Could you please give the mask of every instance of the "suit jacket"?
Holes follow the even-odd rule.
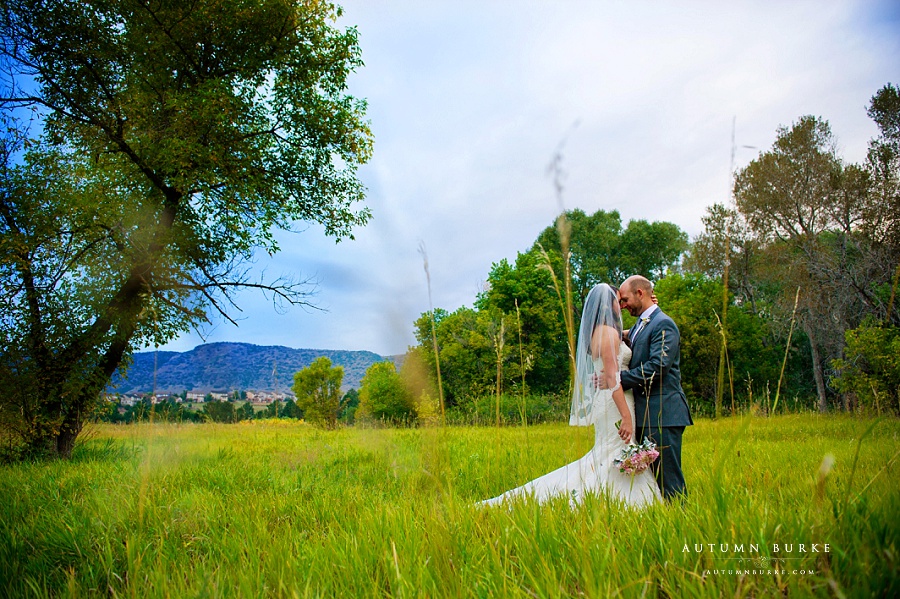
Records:
[[[686,398],[681,385],[680,362],[680,332],[672,319],[657,308],[650,316],[650,320],[638,334],[632,349],[632,356],[629,369],[621,372],[621,384],[624,389],[633,391],[637,427],[664,427],[687,426],[693,424]]]

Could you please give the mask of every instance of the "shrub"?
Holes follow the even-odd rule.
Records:
[[[416,418],[416,411],[412,394],[404,383],[392,362],[385,361],[376,363],[370,366],[362,380],[359,395],[359,409],[360,415],[369,418],[397,423],[402,422],[408,422]]]
[[[332,367],[330,359],[322,356],[313,361],[309,366],[295,373],[292,389],[296,398],[296,404],[308,421],[312,423],[332,428],[336,425],[338,413],[340,408],[340,394],[344,371],[340,366]]]
[[[521,424],[524,417],[529,425],[546,422],[567,422],[570,414],[570,399],[567,394],[556,394],[526,395],[511,395],[503,394],[500,399],[500,417],[501,423],[512,425]],[[451,424],[484,425],[494,425],[496,421],[496,396],[488,395],[467,400],[447,411],[447,421]]]
[[[896,326],[885,325],[874,319],[868,318],[857,328],[846,331],[845,336],[846,345],[843,359],[833,360],[832,365],[838,373],[831,381],[840,392],[853,394],[861,406],[879,411],[885,410],[900,412],[900,331]]]

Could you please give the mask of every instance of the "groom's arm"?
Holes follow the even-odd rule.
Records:
[[[648,386],[657,384],[664,378],[678,353],[680,339],[680,335],[676,325],[671,319],[665,318],[650,333],[650,345],[649,358],[637,364],[633,364],[631,368],[621,372],[621,383],[624,389],[632,389],[639,386]]]

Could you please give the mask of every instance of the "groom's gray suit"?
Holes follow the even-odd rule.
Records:
[[[649,315],[650,319],[632,340],[632,356],[629,369],[621,372],[621,387],[633,390],[636,417],[635,428],[635,442],[641,442],[646,437],[650,437],[660,449],[661,458],[654,463],[653,470],[664,498],[668,500],[687,493],[681,466],[681,444],[684,428],[693,424],[684,392],[681,386],[680,359],[680,333],[674,321],[657,308]]]

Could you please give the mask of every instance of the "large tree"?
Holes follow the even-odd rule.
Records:
[[[397,423],[411,423],[416,417],[415,398],[397,371],[393,362],[384,361],[372,364],[367,370],[361,382],[359,393],[359,410],[360,414],[376,420]]]
[[[506,371],[516,380],[521,378],[524,365],[525,381],[529,390],[539,393],[557,393],[567,389],[569,372],[567,338],[564,317],[565,304],[560,294],[565,292],[563,284],[555,285],[545,259],[549,257],[556,272],[563,273],[561,256],[544,253],[534,247],[527,252],[518,254],[513,265],[505,259],[492,265],[486,290],[477,298],[475,305],[480,312],[489,313],[492,322],[497,322],[505,315],[508,323],[505,327],[510,340],[507,345],[513,365]]]
[[[344,373],[343,366],[332,366],[330,359],[322,355],[313,361],[310,365],[294,374],[292,390],[296,397],[296,405],[303,413],[306,419],[316,424],[332,428],[336,425],[338,414],[340,410],[341,388]]]
[[[3,388],[3,421],[14,426],[30,451],[69,455],[86,416],[113,374],[137,345],[164,342],[216,312],[228,319],[234,290],[246,285],[269,289],[280,302],[305,303],[309,289],[302,281],[261,281],[248,279],[246,264],[258,251],[277,252],[274,232],[302,221],[322,224],[326,234],[342,239],[369,219],[369,211],[354,206],[365,194],[355,170],[371,153],[371,135],[364,117],[365,103],[346,94],[347,76],[362,63],[355,29],[334,27],[341,10],[328,3],[275,0],[212,1],[100,0],[89,2],[0,0],[0,50],[3,72],[0,106],[8,118],[31,106],[39,119],[40,139],[7,138],[0,192],[0,272],[2,278],[0,378]]]
[[[757,305],[760,284],[756,277],[760,259],[759,244],[749,229],[745,220],[738,210],[718,203],[707,208],[707,212],[701,219],[705,230],[696,237],[690,247],[690,251],[684,262],[684,269],[688,272],[702,273],[708,277],[722,279],[734,294],[739,304],[746,303],[755,315],[762,308]],[[727,272],[728,278],[724,281]]]
[[[801,287],[798,318],[809,341],[820,410],[827,408],[827,364],[840,357],[844,346],[845,331],[858,325],[866,314],[882,314],[886,311],[888,282],[898,255],[898,247],[892,240],[896,227],[896,214],[884,208],[884,193],[890,196],[889,183],[882,185],[883,193],[875,183],[880,175],[874,168],[844,163],[837,153],[835,141],[827,121],[807,115],[789,127],[780,128],[774,145],[737,174],[734,189],[737,206],[759,246],[761,267],[756,273],[757,280],[781,292],[773,307],[784,316],[790,314],[797,288]],[[843,399],[845,409],[850,405],[846,394]]]
[[[832,357],[843,331],[838,334],[824,317],[830,308],[822,298],[840,299],[834,292],[841,293],[845,299],[851,290],[833,288],[830,281],[817,277],[825,239],[835,224],[834,218],[840,195],[837,183],[841,175],[842,167],[828,123],[820,118],[804,116],[790,128],[779,128],[776,141],[771,150],[763,153],[736,175],[734,190],[737,206],[762,244],[766,245],[769,278],[783,281],[783,306],[791,301],[797,286],[801,287],[800,320],[810,341],[820,410],[827,408],[826,383],[824,366],[828,357]]]
[[[599,210],[590,215],[578,209],[565,212],[567,226],[563,229],[569,237],[572,283],[575,297],[574,306],[578,314],[588,293],[593,286],[602,282],[617,285],[630,275],[639,274],[654,280],[662,278],[679,263],[681,257],[688,247],[688,237],[677,225],[663,221],[651,222],[640,220],[629,221],[623,229],[619,212]],[[562,272],[560,227],[551,224],[541,232],[535,242],[533,249],[542,248],[558,257],[558,273]]]
[[[620,265],[620,248],[622,232],[621,218],[618,212],[599,210],[590,216],[578,208],[565,213],[566,226],[563,230],[569,237],[572,284],[574,293],[577,297],[576,304],[581,305],[592,287],[598,283],[617,281],[623,278],[623,270]],[[562,266],[560,228],[555,225],[550,225],[539,234],[532,249],[542,249],[559,256],[558,264],[554,264],[561,276]]]
[[[676,269],[683,253],[688,249],[688,236],[675,224],[663,221],[650,222],[643,220],[631,220],[623,232],[619,252],[620,256],[619,260],[620,276],[616,284],[628,276],[638,274],[653,280],[661,280],[671,270]]]
[[[870,103],[867,113],[879,127],[879,136],[870,141],[866,165],[872,183],[870,201],[866,203],[864,229],[870,237],[893,247],[900,247],[900,88],[888,83],[874,95]]]
[[[500,372],[500,390],[512,388],[521,378],[521,369],[518,358],[518,347],[515,343],[517,333],[515,316],[505,316],[496,309],[475,310],[464,306],[451,313],[439,309],[435,311],[435,329],[437,337],[444,398],[449,407],[460,406],[479,397],[496,393],[498,380],[497,373]],[[431,314],[425,312],[415,323],[415,334],[421,348],[432,348]],[[419,354],[432,373],[436,373],[434,352],[423,351]]]

